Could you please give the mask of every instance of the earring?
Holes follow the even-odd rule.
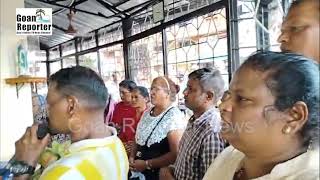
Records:
[[[286,126],[282,129],[282,133],[285,134],[289,134],[291,131],[292,130],[290,126]]]

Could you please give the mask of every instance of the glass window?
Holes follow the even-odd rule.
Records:
[[[72,67],[72,66],[76,66],[76,61],[75,56],[71,56],[71,57],[64,58],[63,61],[63,68]]]
[[[96,43],[95,34],[93,33],[89,34],[87,37],[83,37],[80,42],[81,46],[80,44],[80,51],[86,50],[91,48],[96,47]]]
[[[129,57],[129,69],[131,76],[137,84],[146,87],[150,87],[153,79],[158,76],[164,76],[163,67],[163,63],[162,38],[161,33],[158,33],[136,41],[130,44]]]
[[[79,56],[79,65],[82,66],[88,67],[97,72],[98,73],[99,73],[98,68],[97,53],[95,52],[91,52],[93,53],[84,54],[86,55]]]
[[[61,61],[54,61],[56,62],[51,62],[50,65],[50,75],[51,75],[60,70],[61,68]]]
[[[183,90],[186,86],[188,78],[188,74],[195,70],[205,67],[215,67],[220,71],[225,81],[226,87],[229,83],[228,62],[227,29],[227,24],[225,16],[225,9],[221,9],[204,15],[203,15],[184,22],[181,22],[167,28],[166,29],[168,48],[168,75],[180,86],[181,90],[178,97],[180,106],[183,102]]]
[[[100,51],[101,75],[108,89],[108,90],[112,97],[115,101],[119,101],[120,99],[118,87],[118,85],[121,81],[125,79],[125,69],[123,53],[123,47],[121,43],[117,45],[105,48],[98,50]]]
[[[49,52],[49,59],[52,60],[60,57],[60,54],[59,49],[57,46],[56,48],[50,49]]]
[[[75,53],[75,46],[74,41],[69,41],[71,42],[68,42],[62,45],[62,55],[64,56]]]

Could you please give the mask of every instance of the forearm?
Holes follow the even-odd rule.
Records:
[[[132,147],[129,157],[130,158],[135,158],[137,150],[137,145],[135,141],[134,140]]]
[[[13,180],[27,180],[31,178],[31,176],[26,174],[27,175],[22,175],[14,177]]]
[[[169,165],[174,163],[176,159],[177,154],[174,152],[169,152],[157,158],[145,160],[147,161],[148,161],[148,162],[152,168],[159,168],[167,166],[169,166]]]

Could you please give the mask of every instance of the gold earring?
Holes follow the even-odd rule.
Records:
[[[289,134],[291,131],[292,130],[290,126],[286,126],[282,129],[282,133],[285,134]]]

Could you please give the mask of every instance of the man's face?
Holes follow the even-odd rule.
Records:
[[[132,99],[132,95],[130,91],[127,89],[123,87],[120,87],[119,89],[121,100],[126,103],[131,103]]]
[[[69,115],[68,114],[68,105],[67,98],[56,90],[56,85],[57,84],[53,83],[49,85],[47,97],[47,107],[49,120],[48,121],[49,126],[51,133],[55,134],[58,133],[69,133],[68,124]]]
[[[207,101],[207,96],[206,92],[203,91],[201,86],[199,80],[195,79],[189,79],[187,84],[187,88],[184,90],[183,95],[184,93],[185,104],[190,110],[194,111],[198,109],[204,105]]]
[[[282,25],[281,34],[278,39],[279,43],[281,43],[281,47],[280,47],[282,51],[287,51],[297,53],[313,59],[319,63],[320,59],[319,50],[319,9],[317,9],[318,6],[315,1],[308,1],[310,2],[305,2],[301,4],[290,9],[290,10]]]

